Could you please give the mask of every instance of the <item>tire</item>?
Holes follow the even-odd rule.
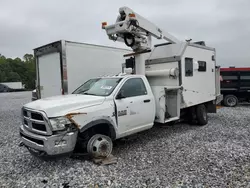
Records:
[[[75,151],[73,152],[78,153],[87,153],[87,146],[88,142],[93,135],[95,134],[92,129],[85,131],[79,134],[75,148]]]
[[[86,131],[81,133],[80,134],[78,138],[74,152],[77,153],[83,153],[95,158],[103,158],[108,157],[111,153],[113,148],[113,144],[112,140],[109,136],[101,134],[96,133],[94,130],[95,129],[90,129]]]
[[[226,95],[224,98],[223,102],[225,106],[230,107],[234,107],[238,105],[238,98],[234,95]]]
[[[186,122],[190,125],[195,125],[196,123],[196,116],[195,107],[190,107],[186,113],[184,117],[185,121]]]
[[[197,106],[196,109],[196,117],[198,125],[206,125],[208,122],[207,108],[206,107],[204,104],[201,104]]]

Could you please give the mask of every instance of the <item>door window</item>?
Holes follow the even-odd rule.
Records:
[[[147,91],[144,83],[142,79],[140,78],[132,78],[128,80],[127,80],[122,87],[120,91],[123,95],[123,96],[127,98],[128,97],[132,97],[136,96],[147,95]]]
[[[198,61],[198,65],[199,65],[198,71],[202,72],[206,72],[206,62],[204,61]]]
[[[190,77],[193,76],[193,59],[191,58],[185,58],[185,75],[186,77]]]

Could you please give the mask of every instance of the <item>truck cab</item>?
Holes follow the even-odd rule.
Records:
[[[112,148],[112,140],[113,140],[151,128],[153,126],[155,118],[155,99],[146,77],[142,75],[119,75],[119,76],[95,78],[88,81],[75,90],[72,94],[51,97],[34,101],[23,106],[22,111],[23,123],[20,128],[20,133],[22,141],[32,154],[40,156],[48,155],[52,156],[71,153],[77,148],[86,151],[92,155],[105,156],[110,155]]]

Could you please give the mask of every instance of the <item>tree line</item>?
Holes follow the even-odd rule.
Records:
[[[31,54],[24,54],[23,59],[17,58],[8,58],[0,54],[0,82],[22,82],[23,85],[24,83],[25,89],[34,89],[35,87],[36,72],[35,63],[35,59],[33,55]]]

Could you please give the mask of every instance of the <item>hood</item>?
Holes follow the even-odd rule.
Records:
[[[65,115],[73,110],[79,109],[80,108],[84,108],[96,105],[99,105],[103,103],[105,99],[105,97],[87,95],[75,94],[68,94],[70,95],[65,95],[55,96],[37,100],[24,105],[24,107],[36,110],[44,111],[47,115],[49,117],[53,117]]]

